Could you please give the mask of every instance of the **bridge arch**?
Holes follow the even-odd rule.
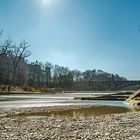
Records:
[[[133,86],[140,86],[140,83],[128,83],[117,87],[116,90],[118,90],[122,89],[126,87]]]
[[[140,85],[140,80],[138,81],[101,81],[87,82],[91,85],[92,85],[93,88],[96,87],[96,89],[100,90],[101,87],[101,90],[119,90],[123,88],[135,85]]]
[[[96,82],[94,83],[90,83],[90,85],[91,85],[93,89],[97,87],[95,86],[98,86],[98,88],[102,88],[100,89],[105,90],[107,89],[107,85],[102,83],[103,84]]]

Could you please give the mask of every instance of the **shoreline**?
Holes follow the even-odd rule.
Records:
[[[123,89],[122,91],[120,90],[112,91],[114,90],[111,90],[107,91],[63,91],[49,92],[38,92],[24,91],[11,91],[7,92],[9,91],[1,92],[0,90],[0,95],[4,95],[7,94],[5,95],[16,94],[55,94],[60,93],[58,94],[62,94],[66,93],[64,94],[69,93],[111,93],[122,94],[129,93],[130,94],[134,92],[135,91],[127,90],[124,91]]]
[[[77,110],[88,109],[93,109],[93,111],[96,110],[94,111],[109,109],[111,110],[113,107],[114,111],[115,112],[109,113],[105,113],[107,112],[101,113],[100,114],[100,115],[111,114],[116,114],[118,109],[120,109],[121,112],[120,113],[132,111],[129,108],[125,107],[114,106],[104,105],[65,105],[62,106],[50,106],[34,107],[28,107],[12,108],[0,108],[0,118],[7,117],[23,116],[26,115],[24,116],[33,115],[35,114],[37,117],[39,113],[40,114],[57,114],[57,112],[75,111]],[[97,116],[99,115],[94,115]],[[118,112],[119,114],[119,111]]]
[[[140,112],[126,112],[128,113],[112,114],[98,116],[82,117],[54,117],[54,116],[42,118],[33,118],[18,117],[16,116],[8,118],[7,116],[0,117],[0,139],[3,140],[13,140],[11,139],[18,140],[18,139],[23,140],[25,139],[44,140],[93,140],[91,139],[98,140],[118,140],[116,139],[125,140],[133,140],[131,139],[139,140],[140,138]],[[9,112],[14,113],[10,115],[13,115],[17,113],[17,115],[20,111],[24,111],[24,109],[29,112],[32,111],[43,110],[52,111],[59,111],[73,109],[85,108],[94,107],[92,106],[64,106],[62,107],[46,107],[34,108],[6,109],[0,109],[2,116],[2,110],[5,111],[5,114]]]

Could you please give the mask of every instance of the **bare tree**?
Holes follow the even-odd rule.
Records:
[[[10,73],[11,69],[11,65],[10,65],[11,63],[10,56],[12,52],[13,47],[12,46],[12,41],[11,41],[7,39],[8,40],[3,41],[5,42],[1,44],[0,47],[0,77],[1,81],[2,81],[7,84],[9,83]]]
[[[13,67],[12,76],[12,82],[14,86],[15,84],[16,77],[17,73],[17,70],[21,68],[20,67],[24,62],[25,58],[29,57],[31,54],[31,53],[28,49],[30,45],[25,40],[18,45],[20,46],[18,46],[15,44],[13,48],[13,52],[11,53],[12,57],[11,55],[12,59],[11,57],[13,64],[12,62]]]

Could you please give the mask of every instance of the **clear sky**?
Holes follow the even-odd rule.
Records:
[[[83,71],[87,69],[100,69],[112,73],[117,73],[130,79],[140,80],[140,33],[138,32],[140,23],[140,0],[0,0],[0,28],[4,30],[4,36],[8,36],[13,40],[19,41],[25,38],[31,45],[30,49],[32,52],[32,56],[29,58],[31,62],[36,60],[44,62],[48,61],[54,64],[62,65],[67,66],[71,69],[79,69]]]

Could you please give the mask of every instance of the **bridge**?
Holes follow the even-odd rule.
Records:
[[[92,89],[99,89],[99,88],[107,90],[119,90],[123,88],[135,85],[140,85],[140,80],[136,81],[131,81],[133,80],[129,81],[99,81],[87,82]]]

